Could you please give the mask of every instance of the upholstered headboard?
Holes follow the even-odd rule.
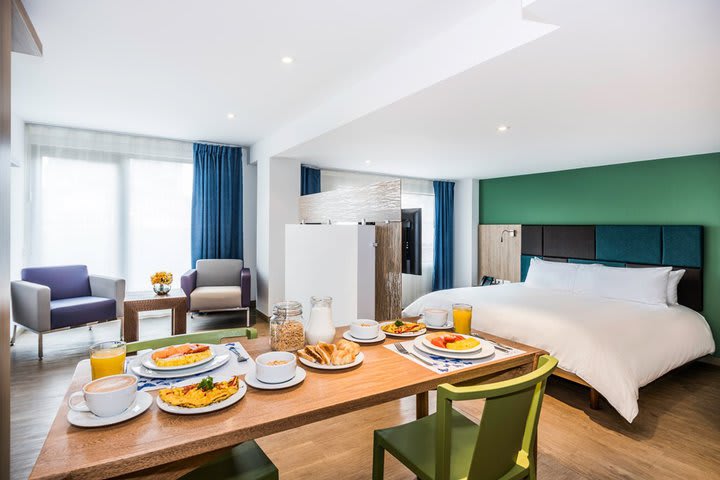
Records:
[[[703,310],[703,226],[681,225],[664,226],[652,225],[523,225],[521,237],[521,278],[524,282],[532,256],[551,261],[579,263],[598,263],[616,267],[636,267],[669,266],[676,270],[681,269],[687,270],[678,287],[678,302],[697,311]]]

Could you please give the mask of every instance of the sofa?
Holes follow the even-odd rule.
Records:
[[[61,266],[24,268],[21,272],[21,280],[11,282],[12,319],[14,324],[11,346],[14,342],[18,324],[38,334],[38,358],[43,359],[42,334],[117,319],[123,317],[123,305],[125,294],[125,280],[102,275],[90,275],[86,265],[68,265]]]
[[[246,324],[250,327],[250,300],[251,278],[250,270],[244,267],[243,260],[235,259],[201,259],[196,262],[195,267],[181,276],[181,287],[187,296],[188,308],[189,312],[211,312],[241,310],[246,310]]]

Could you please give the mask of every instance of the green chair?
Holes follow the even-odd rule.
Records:
[[[538,367],[535,371],[517,378],[492,384],[464,387],[455,387],[448,384],[440,385],[437,390],[437,413],[407,424],[374,432],[373,469],[373,480],[383,479],[385,449],[398,459],[422,480],[441,480],[460,479],[483,480],[508,480],[524,478],[536,479],[536,472],[534,444],[546,381],[558,364],[555,358],[546,355],[539,358]],[[480,423],[477,425],[452,408],[452,401],[482,399],[486,400]]]
[[[195,479],[240,480],[277,480],[279,476],[278,470],[255,441],[247,441],[235,447],[229,452],[205,464],[181,477],[186,480]],[[179,335],[145,341],[140,341],[127,344],[127,353],[133,353],[148,349],[155,349],[188,342],[196,343],[219,344],[223,339],[230,338],[245,337],[249,339],[257,338],[257,330],[253,328],[236,328]]]

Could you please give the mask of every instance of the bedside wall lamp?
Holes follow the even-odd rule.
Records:
[[[504,235],[507,233],[509,237],[515,237],[516,235],[516,230],[506,230],[508,229],[501,231],[500,242],[503,243]]]

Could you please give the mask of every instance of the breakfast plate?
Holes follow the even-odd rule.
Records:
[[[157,406],[165,412],[182,415],[192,415],[212,412],[226,408],[240,401],[247,392],[247,385],[243,380],[238,380],[238,390],[233,394],[224,400],[202,407],[194,408],[172,405],[163,401],[158,394],[156,401]],[[198,380],[190,380],[176,384],[172,388],[181,387],[196,384]],[[228,381],[229,377],[222,379],[217,379],[217,382]]]
[[[245,376],[245,382],[250,386],[257,389],[268,390],[277,390],[292,387],[303,382],[307,375],[305,370],[300,367],[296,367],[295,377],[285,382],[279,383],[269,383],[263,382],[257,379],[255,371],[249,371]]]
[[[464,360],[475,360],[492,356],[495,352],[493,345],[484,340],[479,340],[482,346],[481,350],[470,353],[461,353],[448,350],[443,352],[426,347],[423,343],[422,338],[416,338],[413,342],[413,347],[423,354],[428,355],[433,355],[439,357]]]
[[[178,378],[193,376],[214,370],[224,365],[230,360],[231,356],[227,348],[221,345],[214,345],[216,354],[210,362],[180,370],[162,371],[146,368],[142,363],[143,356],[137,357],[131,361],[128,368],[133,374],[147,378],[159,379]]]
[[[380,328],[382,332],[389,336],[402,338],[417,337],[426,333],[426,329],[424,324],[419,324],[417,325],[424,325],[416,331],[412,331],[401,333],[396,333],[388,330],[394,325],[397,325],[398,322],[401,322],[405,324],[415,324],[415,322],[407,322],[400,320],[393,321],[384,322],[380,324]]]
[[[386,339],[386,334],[382,330],[377,337],[370,339],[359,339],[354,337],[350,334],[350,330],[343,333],[343,338],[350,341],[363,344],[377,343],[382,341]]]
[[[212,361],[220,350],[218,345],[198,344],[191,344],[202,348],[203,347],[210,347],[204,351],[209,351],[210,355],[193,362],[180,365],[164,366],[158,365],[153,358],[153,355],[172,349],[177,349],[189,344],[184,344],[182,345],[172,346],[166,347],[149,352],[143,355],[141,358],[142,365],[146,368],[158,371],[177,371],[195,367]],[[193,355],[192,350],[187,355]],[[204,353],[194,354],[197,355],[202,355]],[[177,356],[181,356],[179,352]]]
[[[472,353],[482,349],[482,344],[479,339],[471,336],[448,332],[446,333],[437,332],[426,335],[422,337],[422,343],[425,347],[442,352],[461,353]],[[459,346],[456,348],[450,348],[449,345],[458,344],[465,343],[470,344],[467,346]],[[444,346],[446,341],[448,346]]]
[[[126,421],[136,417],[143,413],[150,407],[153,402],[152,395],[147,392],[138,392],[135,400],[127,410],[117,415],[106,417],[99,417],[90,412],[84,412],[73,410],[69,410],[67,414],[67,419],[69,423],[77,427],[92,428],[112,425]]]
[[[327,370],[341,370],[351,368],[356,366],[360,364],[364,359],[364,354],[361,352],[356,356],[354,361],[348,364],[342,365],[321,364],[316,362],[313,362],[302,357],[298,357],[298,359],[301,363],[305,365],[316,369]]]

